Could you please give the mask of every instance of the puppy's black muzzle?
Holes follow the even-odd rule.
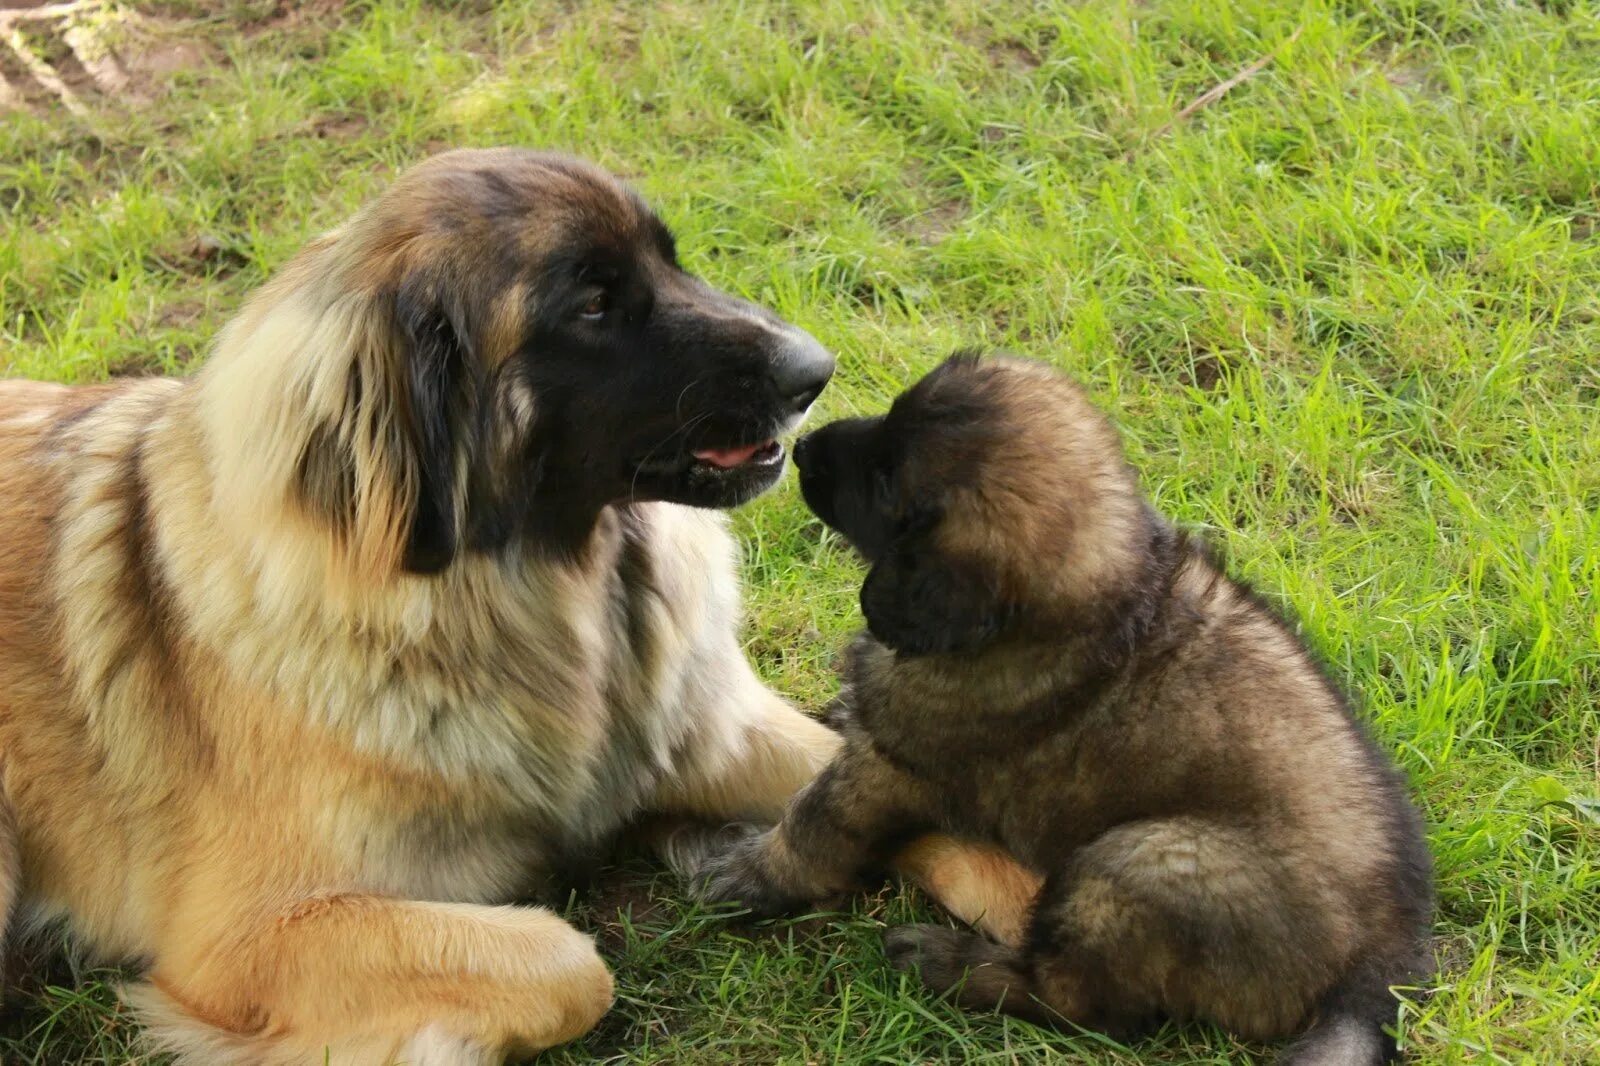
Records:
[[[793,462],[798,472],[802,496],[808,507],[828,525],[837,528],[834,496],[835,464],[831,455],[833,442],[837,437],[834,427],[840,423],[833,424],[803,436],[797,440],[793,448]]]
[[[813,433],[801,437],[795,444],[793,457],[796,467],[803,474],[815,463],[815,444],[814,439],[817,434]]]
[[[793,459],[799,472],[802,495],[808,506],[822,521],[846,537],[865,558],[874,559],[886,543],[890,529],[889,488],[892,477],[891,457],[883,453],[881,434],[882,417],[838,420],[798,440]]]

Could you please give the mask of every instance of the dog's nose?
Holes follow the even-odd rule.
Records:
[[[797,413],[806,411],[820,394],[830,379],[835,367],[834,357],[817,341],[807,333],[796,327],[787,331],[781,347],[774,358],[772,374],[778,395],[789,408]]]

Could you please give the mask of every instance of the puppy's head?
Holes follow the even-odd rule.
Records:
[[[872,566],[860,593],[863,612],[873,636],[905,655],[973,651],[1016,632],[1046,633],[1083,625],[1138,564],[1149,538],[1151,517],[1123,458],[1116,432],[1073,382],[1040,364],[1002,357],[984,359],[963,355],[950,359],[897,399],[886,415],[835,422],[803,438],[795,452],[805,501],[825,522],[848,538]]]
[[[380,569],[390,543],[403,570],[434,573],[466,550],[492,550],[529,535],[567,548],[581,542],[605,505],[659,499],[704,507],[732,507],[774,483],[785,459],[777,438],[792,429],[830,378],[834,360],[812,337],[761,308],[710,287],[681,268],[669,230],[635,193],[600,169],[568,157],[518,150],[448,152],[413,168],[348,224],[310,247],[273,280],[226,332],[215,362],[245,422],[251,405],[279,403],[264,449],[283,439],[298,439],[291,491],[304,512],[330,526]]]

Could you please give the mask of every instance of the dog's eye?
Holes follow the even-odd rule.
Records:
[[[609,310],[610,302],[608,294],[602,289],[592,294],[580,310],[580,315],[587,319],[599,319]]]

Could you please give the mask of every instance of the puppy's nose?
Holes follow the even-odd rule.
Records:
[[[801,413],[808,409],[820,394],[830,379],[835,367],[834,357],[817,341],[803,330],[790,327],[773,359],[772,377],[779,397],[794,412]]]
[[[793,451],[793,462],[797,469],[803,472],[807,471],[814,456],[815,447],[813,438],[815,433],[805,435],[796,441]]]

